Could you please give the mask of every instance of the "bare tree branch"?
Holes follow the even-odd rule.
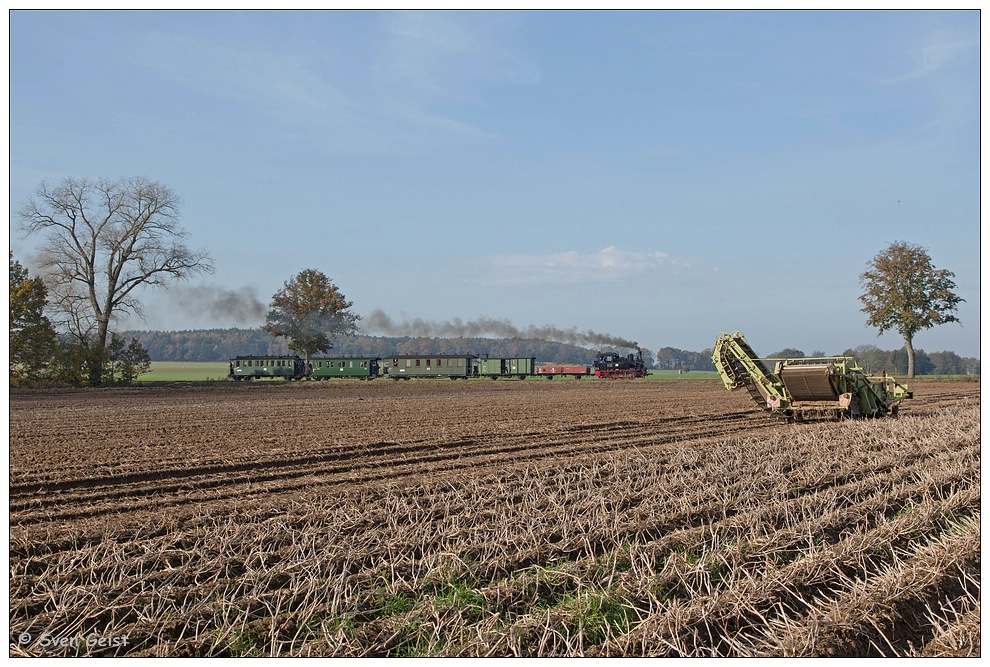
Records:
[[[67,178],[55,187],[43,182],[34,197],[19,211],[19,220],[26,235],[40,234],[45,237],[39,255],[39,265],[54,304],[74,334],[82,339],[91,339],[101,349],[106,349],[110,323],[115,316],[127,312],[140,313],[140,303],[134,292],[141,286],[160,286],[214,270],[206,250],[192,250],[184,242],[188,234],[179,223],[179,197],[167,186],[141,178],[96,181]]]

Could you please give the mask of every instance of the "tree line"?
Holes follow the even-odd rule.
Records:
[[[179,196],[165,185],[142,178],[89,180],[68,178],[53,186],[43,182],[16,215],[23,233],[42,239],[35,261],[42,275],[33,277],[10,254],[10,384],[45,382],[96,386],[129,381],[145,370],[152,357],[147,337],[121,335],[110,328],[122,314],[141,314],[140,289],[160,287],[215,270],[208,252],[186,246],[187,231],[179,223]],[[584,362],[590,350],[540,341],[429,339],[383,340],[357,336],[359,318],[338,288],[318,269],[303,269],[273,295],[263,330],[273,338],[250,348],[245,339],[236,351],[219,337],[199,336],[194,342],[174,341],[154,350],[154,358],[196,360],[228,358],[251,348],[262,354],[292,350],[308,360],[331,349],[349,356],[380,356],[405,353],[438,354],[479,350],[479,340],[493,357],[533,356],[546,361]],[[918,331],[959,320],[954,314],[961,299],[954,292],[953,272],[936,268],[924,248],[897,241],[873,258],[860,278],[865,292],[859,297],[869,326],[898,332],[903,338],[907,377],[933,369],[974,367],[948,351],[923,356],[912,345]],[[646,364],[685,371],[714,369],[707,354],[663,348],[656,355],[644,350]],[[900,356],[893,354],[882,363],[900,374]],[[871,365],[881,363],[874,350],[867,350]]]
[[[963,357],[951,351],[943,351],[926,353],[923,349],[914,348],[914,371],[916,375],[979,375],[981,371],[980,360],[972,357]],[[904,347],[894,350],[883,350],[874,345],[863,345],[842,351],[841,356],[852,356],[866,372],[878,374],[884,372],[897,375],[907,375],[909,367],[909,356]]]
[[[331,349],[324,352],[327,356],[350,357],[387,357],[393,355],[484,354],[498,358],[534,357],[539,361],[550,361],[560,363],[591,363],[596,351],[570,344],[534,339],[510,338],[456,337],[452,338],[372,336],[356,334],[334,339]],[[179,331],[126,331],[123,336],[136,339],[148,352],[152,361],[225,361],[237,355],[265,356],[294,353],[287,337],[275,337],[263,329],[228,328],[222,329]]]
[[[884,350],[874,345],[867,344],[845,350],[834,356],[853,357],[865,372],[872,374],[885,373],[904,376],[909,372],[909,357],[906,349]],[[951,351],[927,352],[917,347],[914,351],[915,365],[914,371],[918,375],[979,375],[981,371],[980,359],[971,357],[963,357]],[[694,371],[714,371],[715,367],[711,360],[712,348],[707,348],[699,353],[665,346],[657,352],[655,368],[685,372]],[[819,350],[808,354],[796,348],[787,348],[765,356],[768,358],[785,358],[790,359],[831,356]]]
[[[387,357],[393,355],[485,354],[500,358],[533,357],[542,362],[588,364],[597,351],[573,345],[536,339],[467,337],[445,338],[353,335],[336,339],[326,355],[344,357]],[[152,361],[216,362],[228,360],[239,355],[265,356],[290,354],[288,338],[273,336],[263,329],[229,328],[221,329],[176,331],[124,331],[122,338],[138,341],[147,351]],[[644,359],[650,368],[683,372],[716,370],[711,360],[712,348],[694,351],[663,346],[655,354],[644,349]],[[980,359],[962,356],[951,351],[927,352],[919,348],[915,352],[916,373],[920,375],[976,375],[980,373]],[[866,372],[906,375],[908,360],[905,349],[883,350],[873,344],[843,350],[838,356],[853,357]],[[821,350],[806,354],[797,348],[786,348],[766,356],[770,358],[798,358],[827,356]]]

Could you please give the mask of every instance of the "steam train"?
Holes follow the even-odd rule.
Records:
[[[600,378],[623,379],[646,377],[647,371],[640,353],[622,356],[612,352],[600,352],[592,365],[568,364],[547,364],[537,365],[535,357],[517,358],[492,358],[487,355],[395,355],[387,357],[314,357],[307,363],[297,355],[273,356],[238,356],[230,359],[228,379],[239,381],[266,378],[282,378],[288,380],[347,378],[368,380],[382,377],[394,379],[429,378],[516,378],[539,377],[550,379],[558,376],[579,378],[593,375]]]

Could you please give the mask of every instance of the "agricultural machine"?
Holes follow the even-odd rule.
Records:
[[[817,419],[872,418],[897,415],[899,401],[913,397],[912,393],[885,373],[881,377],[867,376],[851,357],[832,357],[789,359],[759,359],[740,332],[731,334],[721,333],[716,339],[712,359],[727,390],[745,388],[760,408],[773,416],[787,421]],[[772,373],[765,362],[774,362]]]
[[[594,364],[596,378],[627,379],[645,377],[647,373],[641,352],[624,356],[612,352],[599,352]]]

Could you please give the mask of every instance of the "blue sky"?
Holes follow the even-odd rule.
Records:
[[[863,343],[900,348],[900,337],[865,327],[858,277],[874,255],[895,240],[925,246],[937,266],[955,272],[961,322],[919,333],[915,347],[980,356],[980,25],[977,11],[933,12],[683,12],[172,12],[12,11],[10,21],[10,207],[15,212],[44,179],[142,176],[165,183],[183,197],[182,216],[192,246],[211,251],[217,271],[184,287],[146,295],[147,319],[132,328],[176,329],[259,325],[207,309],[191,294],[243,293],[266,303],[285,280],[307,267],[329,274],[362,316],[380,309],[395,321],[494,318],[517,325],[589,329],[637,341],[653,351],[665,346],[696,350],[711,346],[718,332],[741,330],[761,354],[788,347],[834,354]],[[12,226],[9,244],[29,268],[33,243]]]

